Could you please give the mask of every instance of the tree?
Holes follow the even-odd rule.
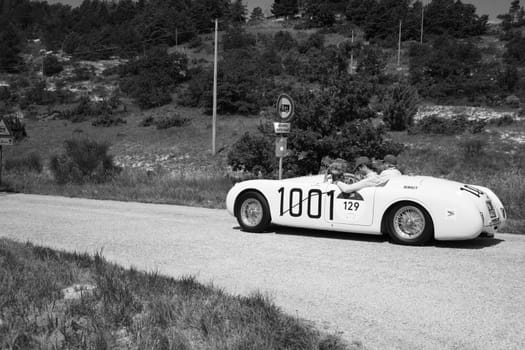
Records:
[[[15,26],[12,22],[8,22],[6,19],[0,18],[0,71],[14,73],[21,71],[23,68],[23,60],[19,55],[22,48],[22,39],[20,34]]]
[[[252,11],[249,22],[252,23],[256,23],[260,22],[264,20],[264,15],[262,10],[261,7],[255,7]]]
[[[357,26],[362,27],[366,22],[368,17],[373,10],[377,5],[377,0],[350,0],[347,8],[345,13],[348,20]]]
[[[432,95],[437,96],[455,94],[465,86],[474,82],[482,77],[484,72],[481,65],[481,54],[480,49],[470,42],[462,42],[446,36],[443,36],[436,39],[432,45],[424,44],[413,44],[410,48],[409,53],[410,61],[409,66],[412,83],[417,85],[420,93],[427,96]],[[470,88],[475,87],[471,84]]]
[[[511,3],[510,8],[507,14],[502,14],[497,17],[502,20],[501,25],[504,30],[507,31],[513,28],[520,27],[525,25],[525,9],[520,6],[520,0],[513,0]]]
[[[521,65],[525,64],[525,37],[522,37],[521,34],[514,35],[512,40],[509,41],[506,45],[506,51],[504,54],[504,61],[509,64],[514,64]]]
[[[335,22],[335,13],[332,6],[327,2],[321,2],[314,0],[310,0],[306,2],[305,9],[305,14],[308,19],[310,25],[316,27],[328,27],[332,26]]]
[[[298,13],[298,0],[274,0],[271,11],[276,17],[283,17],[288,18],[291,16],[293,16]]]
[[[487,29],[488,16],[484,15],[480,17],[476,13],[476,7],[470,4],[464,4],[460,1],[448,0],[433,0],[426,6],[425,13],[425,32],[429,34],[438,35],[449,35],[458,38],[462,38],[484,34]]]
[[[246,5],[243,4],[242,0],[236,0],[231,4],[230,9],[230,21],[233,23],[245,23],[247,18],[247,10]]]

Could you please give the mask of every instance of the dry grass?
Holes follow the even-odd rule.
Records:
[[[348,346],[337,336],[322,334],[307,322],[285,314],[267,297],[259,293],[247,297],[230,295],[214,287],[200,284],[192,276],[176,279],[165,277],[155,273],[144,273],[131,269],[127,270],[105,261],[99,253],[92,257],[85,254],[68,253],[0,239],[0,349],[9,349],[201,349],[312,349],[335,350],[363,348],[354,345]],[[64,289],[76,284],[84,286],[84,292],[66,296]]]

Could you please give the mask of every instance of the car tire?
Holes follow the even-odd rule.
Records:
[[[271,219],[269,207],[267,201],[260,193],[253,191],[243,193],[239,196],[236,202],[236,206],[235,215],[239,224],[244,231],[253,232],[262,232],[269,226]]]
[[[388,211],[387,220],[387,228],[389,236],[394,243],[408,245],[423,245],[429,242],[433,238],[434,232],[432,219],[426,210],[418,204],[409,202],[404,202],[395,205]]]

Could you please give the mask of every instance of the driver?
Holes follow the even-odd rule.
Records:
[[[359,177],[361,177],[361,180],[355,183],[351,184],[347,184],[341,181],[337,181],[336,184],[341,190],[342,192],[349,193],[354,192],[366,187],[377,186],[384,182],[384,181],[372,168],[370,160],[368,157],[358,157],[355,161],[355,169],[354,173]]]

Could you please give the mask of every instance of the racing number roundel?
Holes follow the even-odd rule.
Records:
[[[285,94],[281,94],[278,98],[277,105],[277,112],[278,118],[280,122],[288,122],[292,119],[294,115],[295,109],[294,103],[291,97]]]

